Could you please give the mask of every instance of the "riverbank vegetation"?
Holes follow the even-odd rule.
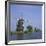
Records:
[[[22,32],[18,32],[14,31],[16,32],[10,31],[11,36],[13,34],[17,34],[18,33],[19,34],[24,33],[25,34],[35,32],[41,32],[41,30],[35,27],[33,30],[33,27],[30,25],[28,25],[26,30],[25,30]]]

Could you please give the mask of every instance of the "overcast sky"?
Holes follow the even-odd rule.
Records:
[[[11,4],[10,7],[10,16],[11,16],[10,20],[11,18],[10,22],[11,28],[10,26],[11,31],[15,31],[16,29],[17,20],[21,17],[23,17],[24,21],[24,31],[28,25],[32,25],[32,26],[37,28],[42,29],[42,20],[41,22],[42,18],[41,19],[42,15],[42,8],[41,10],[42,7],[41,6],[31,5],[21,5]]]

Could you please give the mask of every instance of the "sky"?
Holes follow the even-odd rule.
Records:
[[[17,21],[21,16],[24,20],[24,31],[28,25],[30,25],[34,28],[35,27],[41,29],[42,29],[42,20],[41,22],[42,18],[42,6],[30,5],[23,5],[19,4],[21,5],[15,4],[11,4],[10,7],[10,16],[11,16],[10,20],[10,24],[11,26],[10,27],[11,31],[16,31],[17,26],[16,28],[17,22]]]

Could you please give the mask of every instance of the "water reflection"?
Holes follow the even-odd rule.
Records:
[[[17,33],[17,38],[15,39],[19,40],[23,40],[24,38],[23,39],[24,35],[23,33],[19,33],[18,35]]]
[[[24,33],[18,34],[9,35],[9,40],[23,40],[34,39],[42,39],[42,32],[34,32],[31,34],[32,33],[26,34],[22,34]]]

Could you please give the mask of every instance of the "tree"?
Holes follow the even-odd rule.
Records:
[[[28,32],[32,32],[33,30],[32,31],[32,26],[30,25],[27,26]]]
[[[35,26],[34,32],[37,32],[37,30]]]
[[[34,32],[41,32],[41,30],[36,28],[35,26]]]

